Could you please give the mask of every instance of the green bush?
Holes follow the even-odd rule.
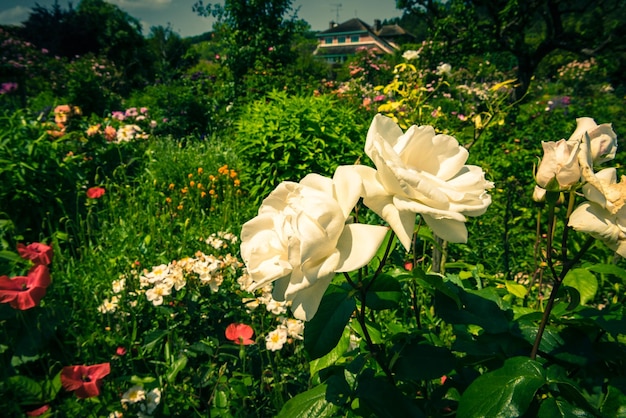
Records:
[[[286,92],[273,91],[264,99],[252,102],[243,109],[236,124],[236,150],[248,163],[242,174],[242,182],[252,185],[249,193],[258,200],[264,198],[279,182],[287,180],[298,181],[310,172],[330,176],[338,165],[355,164],[362,154],[363,141],[370,122],[354,109],[329,96],[289,96]]]

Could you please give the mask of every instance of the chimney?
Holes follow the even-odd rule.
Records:
[[[373,26],[374,32],[378,33],[381,29],[381,20],[377,19],[375,19],[374,22],[374,28]]]

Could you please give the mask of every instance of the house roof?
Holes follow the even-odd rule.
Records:
[[[408,35],[409,36],[414,36],[408,32],[398,25],[394,24],[392,25],[387,25],[383,26],[377,34],[380,37],[391,37]]]
[[[362,32],[373,32],[373,29],[363,21],[357,18],[353,18],[345,22],[336,25],[324,31],[320,32],[318,36],[321,36],[331,34],[349,33]]]

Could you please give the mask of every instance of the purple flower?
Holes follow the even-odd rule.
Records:
[[[18,84],[14,82],[5,82],[0,84],[0,95],[12,92],[13,91],[17,90],[18,86]]]

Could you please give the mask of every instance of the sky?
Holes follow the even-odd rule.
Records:
[[[144,36],[150,33],[150,27],[171,25],[172,29],[183,37],[198,35],[211,30],[213,19],[200,17],[192,11],[192,7],[196,0],[106,0],[116,5],[141,22]],[[357,17],[369,24],[373,24],[375,19],[383,20],[401,16],[401,11],[395,8],[395,0],[294,0],[292,4],[294,9],[298,8],[298,17],[308,22],[314,31],[328,30],[330,21],[343,22],[352,18]],[[0,24],[18,24],[27,19],[30,11],[37,4],[47,8],[54,4],[54,0],[0,0]],[[66,10],[70,2],[76,6],[80,1],[58,0],[59,5]],[[222,2],[205,0],[204,4]]]

